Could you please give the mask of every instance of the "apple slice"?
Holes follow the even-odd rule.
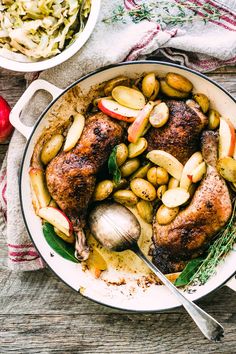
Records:
[[[51,198],[51,197],[48,191],[45,180],[44,171],[38,168],[30,168],[29,174],[30,178],[31,185],[34,193],[34,197],[36,197],[40,208],[43,208],[49,205]]]
[[[55,227],[54,226],[54,230],[57,236],[58,236],[66,242],[69,243],[73,244],[75,242],[75,238],[73,234],[73,233],[69,236],[68,236],[61,231]]]
[[[180,187],[184,189],[188,190],[191,184],[192,180],[192,173],[195,168],[203,161],[203,158],[201,152],[195,152],[189,159],[184,166],[183,171],[180,182]]]
[[[178,180],[180,180],[182,175],[183,167],[182,163],[181,163],[172,155],[162,150],[153,150],[148,153],[146,157],[155,164],[159,166],[164,168],[170,175]]]
[[[151,101],[149,101],[139,113],[135,120],[130,126],[128,129],[128,141],[135,144],[142,135],[149,122],[149,117],[152,110],[155,105],[155,103]]]
[[[222,118],[220,118],[219,137],[219,158],[230,156],[234,156],[235,144],[235,131],[233,126],[231,122],[226,120]]]
[[[77,143],[83,131],[83,130],[85,123],[85,119],[83,115],[81,114],[77,114],[74,116],[74,120],[73,123],[68,131],[65,143],[64,148],[63,150],[66,152],[72,149]]]
[[[204,161],[201,163],[193,170],[191,178],[193,183],[197,183],[198,182],[202,179],[206,172],[206,164]]]
[[[104,113],[111,117],[116,119],[125,121],[130,122],[132,123],[138,115],[140,111],[123,106],[117,102],[111,99],[103,98],[98,102],[98,108]]]
[[[60,210],[56,208],[52,207],[45,207],[40,209],[38,215],[45,220],[51,224],[63,233],[68,236],[68,237],[72,235],[73,231],[73,226],[71,222],[65,214]]]

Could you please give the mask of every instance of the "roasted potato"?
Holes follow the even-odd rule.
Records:
[[[148,170],[150,169],[151,165],[150,163],[147,164],[141,167],[135,172],[133,172],[135,173],[131,175],[130,180],[134,179],[135,178],[146,178]]]
[[[138,156],[144,152],[147,148],[148,144],[145,138],[143,137],[142,137],[138,139],[138,141],[134,144],[135,143],[130,143],[128,146],[128,150],[129,158],[133,158]]]
[[[157,211],[156,216],[156,222],[157,220],[158,224],[163,225],[169,224],[170,222],[174,220],[177,215],[179,211],[179,208],[177,207],[173,208],[169,208],[167,207],[163,204],[164,205],[161,205]]]
[[[235,160],[231,157],[222,157],[224,158],[220,158],[217,163],[217,169],[218,171],[224,179],[228,180],[227,181],[235,183],[236,181],[236,160]]]
[[[213,130],[217,129],[220,123],[220,116],[219,112],[213,109],[211,109],[209,110],[208,119],[208,128],[212,130]]]
[[[137,196],[131,191],[129,190],[117,190],[113,195],[114,200],[119,203],[128,206],[133,206],[137,204],[138,200]]]
[[[152,126],[156,128],[159,128],[166,124],[169,118],[169,109],[166,103],[162,102],[161,103],[155,106],[151,113],[149,117],[149,121]]]
[[[142,91],[145,96],[150,99],[151,99],[152,96],[152,101],[157,96],[159,89],[159,83],[157,79],[156,78],[154,73],[150,73],[146,75],[145,75],[142,81]]]
[[[158,185],[163,185],[168,183],[169,177],[167,172],[164,168],[160,167],[153,167],[148,171],[147,176],[148,181],[154,185],[156,188],[157,186]]]
[[[134,194],[144,200],[149,201],[153,201],[156,197],[156,191],[153,185],[149,182],[144,179],[140,178],[134,178],[130,183],[130,187]]]
[[[45,166],[46,165],[57,155],[57,154],[60,150],[62,146],[64,139],[62,135],[60,134],[55,134],[57,135],[53,135],[50,140],[47,141],[43,148],[41,152],[41,160]]]
[[[204,113],[206,113],[208,111],[210,103],[208,98],[205,94],[201,93],[196,93],[198,94],[194,94],[193,98],[199,105],[203,112]]]
[[[193,86],[191,82],[186,78],[183,76],[182,75],[170,72],[166,75],[166,76],[165,80],[168,85],[176,90],[180,91],[181,92],[188,93],[192,90]]]
[[[190,94],[186,92],[182,92],[175,89],[170,86],[166,83],[165,79],[161,79],[160,82],[160,86],[162,93],[169,97],[176,98],[176,99],[180,99],[187,98],[189,95]]]
[[[142,219],[148,223],[150,223],[152,222],[153,214],[153,207],[151,203],[147,201],[143,200],[142,200],[138,202],[136,206],[138,213],[141,217]]]
[[[167,191],[167,187],[166,185],[162,185],[158,187],[157,192],[157,196],[161,201],[162,199],[163,194]]]
[[[104,180],[100,182],[96,185],[94,192],[93,199],[96,201],[101,201],[107,198],[113,191],[114,185],[112,181],[110,180]]]
[[[120,166],[127,160],[128,156],[128,147],[123,143],[122,143],[117,146],[116,155],[116,161],[118,166]]]
[[[128,160],[122,165],[120,169],[121,171],[122,177],[127,177],[134,173],[139,167],[140,166],[140,162],[137,158],[133,158]]]
[[[185,189],[178,187],[176,188],[170,189],[165,192],[162,197],[162,200],[163,204],[169,208],[174,208],[184,204],[190,197],[190,195]]]
[[[119,76],[115,78],[110,80],[105,84],[104,88],[104,92],[106,96],[110,96],[112,92],[113,89],[117,86],[121,85],[125,86],[129,86],[129,82],[130,82],[129,78],[128,78],[124,76]]]

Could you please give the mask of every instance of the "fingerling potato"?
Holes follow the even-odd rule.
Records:
[[[217,163],[217,169],[218,171],[224,179],[228,180],[227,181],[235,183],[236,181],[236,160],[235,160],[231,157],[224,157],[220,159],[219,159]]]
[[[127,160],[128,156],[128,147],[123,143],[122,143],[117,146],[116,155],[116,161],[118,166],[120,166]]]
[[[134,194],[144,200],[149,201],[153,201],[156,197],[156,191],[153,185],[149,182],[141,178],[136,178],[132,180],[130,184],[130,187]]]
[[[130,82],[129,78],[128,78],[124,76],[119,76],[115,78],[110,80],[105,84],[104,88],[104,92],[106,96],[110,96],[113,89],[117,86],[121,85],[125,86],[129,86],[129,82]]]
[[[208,98],[205,94],[201,93],[196,93],[198,94],[194,94],[193,98],[199,105],[203,112],[204,113],[206,113],[208,111],[210,103]]]
[[[178,187],[176,188],[170,189],[165,192],[162,197],[162,201],[164,205],[170,208],[174,208],[179,206],[183,204],[189,199],[190,195],[185,189]]]
[[[138,213],[141,217],[142,219],[148,223],[150,223],[152,222],[153,214],[153,207],[151,203],[147,201],[143,200],[142,200],[138,202],[136,206]]]
[[[162,93],[169,97],[175,98],[178,99],[186,98],[190,95],[189,94],[188,92],[182,92],[175,89],[170,86],[166,83],[165,79],[161,79],[160,82],[160,86]]]
[[[162,102],[161,103],[155,106],[151,113],[149,117],[149,121],[151,125],[155,128],[159,128],[166,124],[169,118],[169,109],[166,103]]]
[[[164,205],[161,205],[157,211],[156,216],[156,221],[161,225],[166,225],[170,223],[170,222],[174,220],[177,215],[179,211],[179,209],[178,207],[174,208],[169,208],[163,204]]]
[[[53,135],[50,140],[47,141],[43,148],[41,152],[41,160],[45,166],[46,165],[57,155],[57,154],[60,150],[62,146],[64,139],[62,135],[60,134],[55,134],[57,135]]]
[[[180,91],[181,92],[188,93],[192,90],[193,86],[191,82],[186,78],[183,76],[182,75],[170,72],[166,75],[166,76],[165,80],[168,85],[176,90]]]
[[[94,200],[97,201],[101,201],[107,198],[113,192],[114,184],[111,180],[104,180],[100,182],[96,185],[94,192]]]
[[[131,191],[129,190],[117,190],[113,195],[114,200],[119,203],[122,204],[129,206],[133,206],[137,204],[138,200],[137,196]]]
[[[138,141],[134,144],[135,143],[130,143],[128,146],[128,150],[129,158],[133,158],[138,156],[144,152],[147,148],[148,144],[146,139],[143,137],[142,137],[138,139]]]
[[[149,163],[141,167],[135,172],[134,171],[134,175],[133,173],[130,178],[131,180],[135,178],[145,178],[147,175],[147,173],[150,168],[151,164]]]
[[[122,176],[123,177],[127,177],[134,173],[139,167],[140,166],[140,162],[137,158],[133,158],[128,160],[122,165],[120,169]]]

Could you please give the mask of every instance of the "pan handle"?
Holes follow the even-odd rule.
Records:
[[[234,275],[225,285],[236,292],[236,275]]]
[[[37,79],[31,83],[18,101],[15,105],[11,111],[10,116],[9,118],[12,125],[23,135],[28,139],[31,134],[32,130],[32,127],[24,125],[20,119],[20,115],[22,110],[32,97],[36,91],[40,90],[44,90],[50,93],[54,99],[60,95],[63,91],[63,90],[50,83],[46,81],[41,79]]]

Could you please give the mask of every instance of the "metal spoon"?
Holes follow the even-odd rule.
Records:
[[[224,328],[213,318],[191,301],[184,296],[164,275],[143,253],[140,249],[137,243],[141,232],[141,228],[137,219],[131,211],[125,207],[117,203],[102,203],[94,208],[90,214],[89,219],[90,228],[93,235],[101,245],[110,250],[117,251],[132,250],[139,258],[143,260],[146,264],[158,277],[167,288],[173,293],[189,314],[206,338],[213,341],[219,341],[224,335]]]

